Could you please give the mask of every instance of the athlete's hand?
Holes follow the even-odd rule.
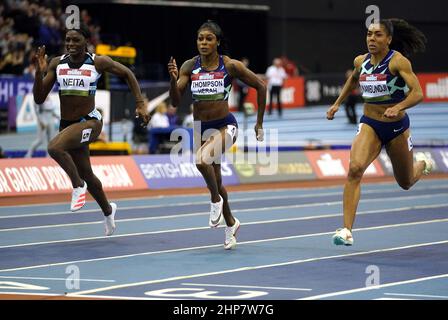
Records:
[[[140,118],[144,121],[143,122],[141,125],[142,127],[146,127],[148,124],[151,118],[150,114],[148,113],[146,103],[143,101],[138,101],[136,104],[136,108],[135,115],[136,113],[136,118]]]
[[[179,73],[178,70],[176,62],[176,60],[172,57],[171,56],[168,65],[168,70],[171,80],[177,81]]]
[[[256,123],[255,128],[254,126],[255,132],[255,133],[257,141],[261,141],[260,142],[264,140],[264,132],[262,126],[262,124]]]
[[[339,110],[339,105],[332,105],[327,111],[327,119],[329,120],[333,120],[334,118],[335,113]]]
[[[46,72],[48,65],[47,61],[48,57],[45,53],[45,46],[41,46],[43,47],[38,47],[37,51],[35,55],[35,61],[36,73],[42,73]]]
[[[400,109],[395,106],[393,107],[387,108],[384,113],[383,116],[387,118],[393,118],[397,117],[400,111]]]

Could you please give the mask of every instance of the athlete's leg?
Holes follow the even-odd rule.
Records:
[[[101,181],[95,176],[92,169],[90,160],[89,149],[87,145],[85,145],[77,149],[73,149],[68,151],[73,160],[75,164],[80,177],[83,180],[87,183],[87,187],[89,192],[99,205],[103,212],[105,216],[109,215],[111,213],[112,209],[109,203],[103,190]]]
[[[215,203],[220,201],[219,193],[219,189],[218,187],[214,169],[213,170],[212,162],[209,162],[209,159],[205,155],[208,149],[207,148],[208,144],[204,144],[197,152],[196,161],[196,166],[199,171],[203,177],[205,181],[210,192],[211,198],[211,202]]]
[[[407,190],[413,186],[421,177],[426,165],[424,161],[416,161],[414,164],[412,145],[410,142],[410,131],[408,128],[404,133],[391,140],[386,146],[386,150],[391,160],[395,178],[400,187]]]
[[[381,150],[381,142],[372,127],[364,123],[360,126],[360,130],[355,138],[352,145],[350,155],[350,163],[348,176],[344,187],[343,198],[344,227],[351,230],[353,226],[356,212],[360,197],[360,183],[363,175],[368,166],[377,158]]]
[[[213,166],[214,171],[217,181],[217,182],[219,193],[223,199],[223,213],[225,221],[227,226],[233,226],[235,222],[235,220],[232,214],[231,213],[230,207],[228,201],[228,195],[226,190],[223,184],[222,183],[221,168],[221,164],[218,164],[214,163]]]
[[[68,150],[78,149],[82,146],[87,145],[96,139],[101,132],[102,124],[99,120],[89,120],[87,121],[73,124],[63,130],[51,140],[48,146],[48,153],[63,169],[66,172],[70,179],[74,188],[83,186],[83,182],[78,172],[75,164],[72,158],[68,152]]]
[[[226,190],[222,183],[221,165],[219,161],[218,163],[213,163],[213,167],[217,178],[217,182],[220,194],[223,199],[223,215],[227,226],[225,229],[225,235],[224,248],[227,250],[233,249],[237,243],[236,235],[240,227],[240,223],[238,219],[233,217],[230,208],[228,200],[228,195]],[[222,154],[233,145],[236,139],[236,127],[231,126],[227,126],[220,129],[220,132],[222,140]]]

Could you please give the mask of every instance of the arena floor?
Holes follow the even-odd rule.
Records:
[[[273,184],[249,188],[229,188],[232,212],[241,222],[236,250],[223,250],[224,228],[212,229],[208,227],[208,197],[203,188],[181,193],[177,190],[143,195],[115,194],[110,195],[118,205],[116,234],[104,238],[101,213],[96,203],[90,200],[80,212],[69,212],[68,196],[10,199],[16,202],[0,207],[0,299],[222,299],[273,300],[322,299],[448,299],[448,187],[447,175],[423,179],[408,191],[401,190],[391,179],[369,180],[364,183],[354,231],[354,247],[339,247],[332,244],[331,237],[342,221],[342,183],[338,181],[316,184]]]

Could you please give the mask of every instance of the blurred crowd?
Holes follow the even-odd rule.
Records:
[[[5,0],[0,2],[0,73],[6,74],[23,75],[30,73],[32,68],[27,68],[32,64],[36,49],[39,46],[45,45],[47,54],[50,58],[64,52],[63,44],[64,44],[65,23],[67,15],[64,11],[60,0]],[[93,21],[87,10],[80,11],[80,19],[82,23],[89,27],[91,34],[90,44],[93,48],[100,40],[100,26]]]

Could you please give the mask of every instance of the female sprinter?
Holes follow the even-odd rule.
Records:
[[[59,85],[59,90],[61,113],[59,132],[48,144],[48,154],[60,165],[70,178],[73,188],[71,203],[71,210],[76,211],[82,208],[85,203],[87,189],[100,206],[105,217],[104,222],[106,236],[111,236],[115,229],[114,217],[117,209],[116,203],[109,203],[102,188],[101,182],[94,174],[91,167],[88,144],[97,139],[102,130],[102,118],[95,106],[95,94],[97,81],[101,74],[106,71],[125,78],[136,100],[136,115],[143,118],[146,124],[149,120],[137,80],[131,71],[126,67],[106,56],[97,56],[86,51],[89,35],[88,28],[82,27],[78,29],[71,29],[66,32],[65,43],[67,54],[53,58],[47,66],[45,47],[39,47],[35,57],[36,73],[33,91],[34,99],[37,104],[43,103],[56,81]]]
[[[222,153],[236,141],[238,124],[235,118],[229,111],[228,99],[233,78],[237,78],[257,90],[258,113],[255,128],[257,140],[262,141],[263,137],[262,126],[266,100],[266,87],[262,80],[240,62],[220,54],[218,49],[222,46],[223,33],[220,27],[215,23],[209,20],[201,26],[197,32],[196,42],[199,55],[185,62],[178,71],[175,59],[171,58],[168,64],[168,69],[170,76],[170,95],[173,105],[177,107],[186,86],[190,84],[192,94],[194,102],[193,112],[194,120],[200,122],[200,138],[195,131],[195,140],[200,139],[201,143],[196,152],[196,159],[197,167],[203,176],[211,195],[211,209],[209,223],[211,227],[218,227],[224,219],[226,223],[224,249],[233,249],[236,245],[236,234],[240,225],[239,220],[233,217],[230,210],[227,193],[222,183],[220,160]]]
[[[422,174],[429,174],[434,164],[421,153],[414,163],[411,137],[409,128],[410,122],[405,110],[415,106],[423,99],[422,91],[418,80],[407,57],[411,54],[425,49],[426,38],[420,31],[403,20],[399,19],[388,19],[369,26],[366,37],[368,53],[356,57],[354,61],[354,69],[351,75],[347,80],[337,100],[327,111],[327,119],[331,121],[342,103],[359,82],[364,102],[364,113],[360,121],[358,131],[351,148],[349,172],[344,189],[343,198],[344,228],[338,229],[333,237],[334,245],[353,245],[353,237],[351,233],[360,196],[360,182],[365,170],[376,159],[384,145],[392,163],[395,178],[401,188],[408,190],[421,178]]]

